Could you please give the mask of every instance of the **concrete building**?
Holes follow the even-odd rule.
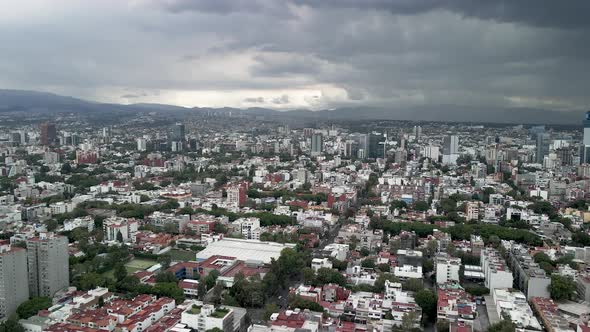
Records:
[[[451,282],[459,282],[459,272],[461,265],[461,258],[452,257],[445,253],[438,253],[435,260],[436,272],[436,281],[438,285],[445,284]]]
[[[238,260],[254,262],[266,264],[270,264],[272,258],[277,259],[279,258],[282,251],[286,248],[294,248],[295,244],[286,243],[284,244],[272,242],[267,242],[255,240],[250,240],[227,238],[222,239],[208,244],[206,248],[196,254],[197,261],[202,261],[214,255],[235,257]]]
[[[444,136],[443,143],[443,161],[442,159],[443,164],[448,164],[452,165],[456,164],[457,160],[459,156],[459,140],[458,136],[454,135]]]
[[[247,197],[247,186],[244,184],[238,184],[231,187],[227,189],[227,202],[229,206],[238,207],[242,207],[246,203]]]
[[[27,254],[30,297],[37,297],[42,296],[51,297],[57,292],[69,286],[69,265],[68,242],[67,237],[50,233],[40,233],[38,237],[34,237],[27,240]]]
[[[147,140],[144,138],[138,138],[137,141],[137,150],[140,151],[147,151]]]
[[[423,277],[422,266],[402,265],[404,266],[396,266],[394,269],[394,275],[400,279],[400,280],[415,279],[420,279],[420,281]]]
[[[244,236],[245,239],[256,240],[260,240],[261,231],[260,224],[260,219],[255,217],[250,217],[246,218],[240,218],[234,221],[232,225],[238,229],[240,233]]]
[[[324,268],[328,268],[330,269],[334,266],[329,258],[313,258],[311,263],[311,267],[316,273],[319,269]]]
[[[26,250],[18,247],[11,247],[10,244],[0,244],[0,321],[14,314],[18,306],[29,298],[29,286],[26,281],[28,277],[27,273],[26,254]]]
[[[311,138],[311,155],[314,156],[320,155],[323,151],[323,137],[321,133],[314,133]]]
[[[495,249],[488,247],[481,251],[480,261],[485,280],[484,284],[492,293],[494,289],[509,288],[513,287],[513,277],[512,273],[508,268],[504,260],[501,256]]]
[[[209,304],[200,305],[194,304],[181,314],[181,322],[191,328],[200,331],[205,331],[217,328],[225,332],[234,332],[234,319],[233,310],[220,307],[217,308]]]
[[[512,289],[496,289],[491,292],[493,301],[499,318],[512,320],[511,321],[515,324],[518,331],[544,331],[533,312],[527,301],[526,297],[522,292]]]
[[[543,297],[550,298],[548,287],[552,281],[529,254],[527,249],[520,245],[514,245],[509,252],[510,259],[512,268],[514,273],[515,285],[518,288],[530,299],[533,297]]]
[[[123,242],[127,242],[131,241],[138,230],[138,224],[137,220],[118,217],[113,217],[106,219],[103,223],[103,228],[106,241],[118,241],[118,234],[120,233]]]

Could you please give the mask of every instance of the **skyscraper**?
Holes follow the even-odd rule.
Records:
[[[29,290],[32,297],[44,296],[53,297],[56,292],[69,286],[69,266],[68,243],[67,237],[50,233],[40,233],[38,237],[31,238],[27,240],[27,257],[29,273]]]
[[[175,124],[174,131],[172,136],[172,140],[175,141],[180,142],[184,142],[185,140],[185,126],[184,124],[179,122]]]
[[[590,163],[590,111],[589,111],[587,112],[586,113],[585,118],[583,122],[584,131],[583,136],[583,140],[582,144],[580,148],[580,164],[586,164]]]
[[[57,134],[55,124],[47,122],[40,124],[40,141],[42,145],[51,145],[55,143],[57,136]]]
[[[549,154],[550,136],[548,133],[538,133],[536,136],[536,163],[543,164],[544,160],[544,157]]]
[[[370,133],[369,136],[369,145],[367,153],[368,158],[384,158],[385,154],[385,144],[386,138],[384,134],[378,133]]]
[[[455,164],[459,156],[459,140],[458,136],[454,135],[449,135],[444,137],[443,142],[443,164]]]
[[[29,298],[29,289],[27,281],[27,273],[26,250],[18,247],[12,247],[8,244],[0,244],[0,321],[14,314],[18,306]]]
[[[323,149],[323,135],[320,133],[314,133],[311,138],[311,154],[315,156],[319,155],[322,153]]]

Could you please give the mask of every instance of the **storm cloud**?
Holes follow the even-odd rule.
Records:
[[[100,101],[169,103],[187,106],[259,106],[283,109],[305,108],[316,109],[355,105],[391,107],[451,105],[464,106],[532,107],[546,109],[586,109],[590,103],[587,87],[590,82],[590,2],[537,0],[510,1],[458,0],[199,0],[142,0],[89,2],[79,3],[63,0],[40,0],[26,3],[2,4],[3,17],[0,21],[0,41],[9,46],[0,55],[0,87],[47,91]]]

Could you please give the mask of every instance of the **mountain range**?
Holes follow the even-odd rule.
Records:
[[[227,112],[276,119],[325,120],[398,120],[455,122],[522,124],[556,124],[569,125],[580,124],[584,116],[584,111],[560,111],[529,108],[502,108],[461,106],[451,105],[379,108],[380,107],[346,107],[329,110],[312,111],[306,110],[299,110],[281,111],[264,108],[249,108],[245,109],[231,108],[191,108],[162,104],[117,104],[92,102],[81,99],[44,92],[19,90],[0,90],[0,112],[18,111],[53,112],[98,112],[111,111],[184,113],[189,112]]]

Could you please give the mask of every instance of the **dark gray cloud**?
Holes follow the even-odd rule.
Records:
[[[545,108],[586,108],[590,101],[587,88],[590,84],[590,22],[586,18],[590,1],[503,0],[320,0],[146,0],[73,3],[66,0],[34,0],[36,5],[13,4],[7,7],[0,24],[0,40],[11,47],[0,52],[0,87],[43,90],[98,100],[174,103],[203,106],[238,106],[252,104],[281,108],[328,108],[346,105],[387,106],[438,105],[525,106]]]
[[[590,27],[590,21],[588,17],[590,13],[590,2],[585,0],[558,1],[552,0],[448,0],[324,0],[320,1],[310,0],[293,0],[295,4],[326,8],[349,8],[364,9],[385,10],[394,14],[409,15],[414,15],[437,10],[447,10],[467,17],[504,22],[519,23],[536,26],[545,27],[571,28]]]

